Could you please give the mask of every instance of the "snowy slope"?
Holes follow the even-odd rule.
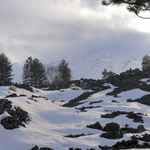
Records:
[[[112,91],[114,87],[112,85],[111,88],[94,94],[90,97],[85,100],[82,100],[86,103],[80,105],[75,108],[70,108],[62,107],[61,105],[78,96],[82,94],[85,91],[80,88],[77,90],[68,89],[64,89],[59,91],[46,91],[35,89],[33,93],[26,90],[17,88],[15,92],[10,90],[9,87],[0,87],[0,98],[4,98],[6,95],[10,95],[12,93],[16,93],[19,97],[8,97],[7,99],[12,102],[14,106],[19,106],[23,109],[28,112],[31,120],[27,123],[25,128],[21,127],[17,129],[11,130],[7,130],[0,124],[0,132],[1,134],[0,139],[1,143],[0,145],[0,149],[5,150],[30,150],[34,145],[38,145],[40,147],[50,147],[56,150],[67,150],[71,147],[76,148],[78,147],[84,150],[91,148],[98,150],[98,145],[107,146],[115,144],[117,141],[128,140],[134,134],[125,134],[122,139],[112,140],[100,137],[103,131],[95,129],[87,128],[86,126],[95,122],[99,121],[103,127],[108,123],[113,122],[119,123],[120,127],[124,127],[126,123],[131,127],[137,128],[137,126],[143,124],[146,129],[147,130],[141,134],[150,133],[150,115],[149,106],[137,103],[128,103],[125,99],[132,98],[138,98],[149,93],[138,89],[136,89],[120,93],[119,97],[107,96],[106,93]],[[123,111],[130,112],[132,111],[138,113],[138,112],[143,113],[148,115],[143,117],[144,123],[137,123],[133,122],[133,120],[128,118],[123,115],[118,116],[114,118],[101,118],[101,115],[112,112],[115,111]],[[73,135],[83,134],[84,132],[85,136],[75,138],[63,137],[71,134]],[[99,101],[100,100],[103,102],[93,103],[92,106],[101,106],[98,108],[89,109],[90,103],[91,102]],[[81,112],[79,108],[83,107],[87,107],[85,112]],[[2,118],[9,114],[5,113],[0,116]],[[116,103],[112,102],[114,99]],[[20,95],[25,95],[20,97]],[[45,97],[49,99],[45,99]]]
[[[112,51],[103,50],[105,51],[100,50],[96,50],[80,58],[80,56],[77,60],[73,61],[70,62],[70,66],[72,70],[73,74],[73,78],[77,79],[84,78],[90,78],[99,79],[103,76],[101,75],[102,71],[106,68],[108,71],[112,71],[118,74],[131,68],[133,69],[137,68],[141,68],[141,61],[143,56],[136,54],[133,55],[132,53],[126,52],[125,55],[120,55],[119,56],[118,51],[110,52]]]

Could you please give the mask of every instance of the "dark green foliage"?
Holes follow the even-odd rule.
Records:
[[[67,64],[66,60],[62,60],[59,65],[58,68],[60,75],[61,80],[65,82],[72,80],[71,79],[71,70],[68,66],[68,62]]]
[[[149,70],[150,72],[150,56],[146,55],[145,55],[142,60],[142,65],[141,63],[142,67],[143,72],[144,71],[148,71]]]
[[[8,59],[5,54],[1,53],[3,54],[0,54],[0,83],[1,87],[3,84],[4,86],[12,84],[11,83],[13,74],[12,76],[12,65]]]
[[[111,71],[107,71],[105,68],[102,73],[103,77],[103,78],[107,78],[111,77],[115,75],[115,73]]]
[[[28,85],[31,86],[38,88],[42,88],[43,87],[47,84],[47,80],[44,66],[43,65],[37,58],[33,59],[32,57],[28,57],[24,65],[23,70],[23,83]]]

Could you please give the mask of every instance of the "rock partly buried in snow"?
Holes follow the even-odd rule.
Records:
[[[101,145],[97,146],[103,150],[113,150],[126,149],[139,148],[137,149],[141,148],[139,149],[143,148],[141,149],[146,148],[150,148],[150,144],[148,143],[139,144],[138,140],[134,139],[126,141],[124,140],[120,142],[118,142],[112,146],[111,147],[107,146],[99,146]]]
[[[134,100],[130,99],[127,100],[127,102],[138,102],[142,104],[144,104],[150,106],[150,94],[146,95],[145,95],[139,98]]]
[[[6,96],[6,98],[11,97],[17,97],[17,94],[16,93],[12,93],[12,94]]]
[[[103,133],[99,136],[102,137],[109,139],[119,139],[123,137],[123,134],[121,132],[113,131],[114,132]]]
[[[4,112],[5,111],[10,110],[12,106],[11,104],[12,102],[7,99],[0,99],[0,114],[3,114]]]
[[[72,134],[64,136],[64,137],[71,138],[77,138],[82,136],[93,135],[91,134],[85,134],[84,133],[80,134],[72,135]]]
[[[103,133],[99,136],[102,137],[109,139],[119,139],[123,137],[123,135],[120,131],[119,133],[120,128],[119,124],[113,122],[111,123],[106,124],[103,130],[103,131],[107,131],[107,133]]]
[[[111,123],[106,124],[103,130],[109,132],[115,132],[119,131],[120,127],[120,125],[116,123],[113,122]]]
[[[96,122],[96,123],[89,125],[87,125],[88,128],[99,129],[97,130],[102,130],[103,128],[99,122]]]
[[[138,125],[138,128],[137,126],[138,133],[144,132],[146,130],[143,125]]]
[[[138,127],[136,128],[129,127],[121,128],[120,131],[121,132],[124,134],[129,133],[140,133],[145,131],[146,130],[143,125],[138,125]]]
[[[1,119],[1,123],[4,127],[6,129],[12,129],[19,128],[19,126],[21,126],[25,127],[25,123],[30,120],[29,119],[28,113],[19,107],[14,107],[13,109],[11,104],[12,102],[7,99],[0,99],[0,114],[4,113],[5,110],[10,116],[5,117]]]
[[[39,147],[35,145],[35,146],[30,149],[31,150],[55,150],[47,147],[43,147],[39,148]]]
[[[140,140],[146,142],[150,142],[150,134],[146,134],[142,135],[138,136],[140,135],[134,135],[130,138],[133,140]]]
[[[129,119],[133,119],[133,122],[139,122],[143,123],[143,120],[142,115],[145,115],[141,113],[128,112],[122,111],[114,111],[114,112],[102,115],[101,114],[101,118],[114,118],[120,115],[125,115],[126,113],[126,117],[131,118]]]

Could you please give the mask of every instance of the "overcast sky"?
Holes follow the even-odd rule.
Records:
[[[143,20],[130,13],[123,7],[112,6],[110,7],[105,7],[101,5],[101,0],[0,0],[0,52],[6,54],[13,63],[21,63],[25,61],[29,56],[33,56],[33,58],[37,58],[45,64],[51,62],[63,59],[71,60],[76,59],[81,55],[84,55],[90,52],[97,50],[103,51],[106,50],[114,53],[118,53],[121,57],[125,57],[128,52],[134,53],[142,56],[150,51],[150,20]]]

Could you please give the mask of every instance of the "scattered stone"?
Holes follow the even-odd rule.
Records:
[[[100,108],[103,106],[92,106],[84,107],[84,106],[80,108],[75,108],[83,112],[86,112],[86,108],[87,109]]]
[[[113,111],[115,112],[105,114],[100,116],[103,118],[114,118],[120,115],[127,115],[125,116],[131,119],[133,119],[133,122],[139,122],[143,123],[143,119],[141,115],[145,115],[141,113],[128,112],[122,111]]]
[[[145,134],[140,136],[136,135],[138,136],[134,135],[130,138],[134,140],[139,140],[147,142],[150,142],[150,134]]]
[[[11,108],[7,110],[7,112],[10,116],[5,117],[1,119],[1,123],[4,127],[5,129],[9,129],[11,130],[17,128],[19,128],[19,126],[25,127],[25,123],[30,120],[27,112],[20,108],[21,107],[16,107],[13,109]]]
[[[143,125],[138,125],[138,128],[137,126],[138,133],[144,132],[146,130]]]
[[[90,102],[89,105],[96,104],[94,103],[99,103],[103,102],[103,100],[99,100],[99,101]]]
[[[12,94],[6,96],[6,98],[11,97],[18,97],[16,93],[12,93]]]
[[[47,147],[43,147],[39,148],[39,147],[35,145],[35,146],[30,149],[31,150],[55,150]]]
[[[104,131],[111,132],[115,132],[119,131],[120,127],[120,125],[116,123],[113,122],[111,123],[106,124],[103,130]]]
[[[82,136],[93,135],[91,134],[85,134],[84,133],[80,134],[73,135],[71,134],[63,137],[72,138],[77,138]]]
[[[112,100],[112,102],[116,103],[120,103],[118,101],[114,100]]]
[[[123,134],[121,132],[113,131],[114,132],[103,133],[99,136],[102,137],[109,139],[119,139],[123,137]]]
[[[103,128],[99,122],[96,122],[96,123],[89,125],[87,125],[88,128],[99,129],[97,130],[102,130]]]
[[[12,105],[11,106],[12,102],[7,99],[0,99],[0,114],[4,113],[4,111],[7,111],[11,109]]]

